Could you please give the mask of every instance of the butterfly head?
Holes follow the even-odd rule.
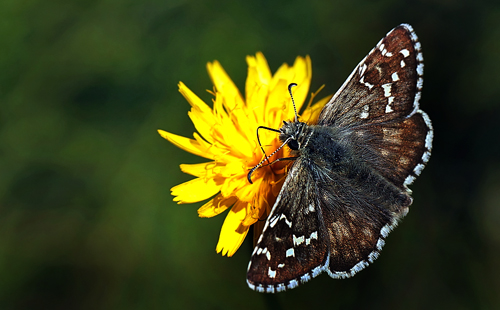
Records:
[[[298,151],[304,146],[305,146],[308,135],[304,133],[306,132],[308,127],[305,123],[297,121],[289,122],[283,120],[283,126],[279,129],[280,133],[279,138],[282,143],[287,144],[290,149],[294,151]]]

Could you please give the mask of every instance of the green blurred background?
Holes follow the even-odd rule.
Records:
[[[0,309],[278,309],[282,308],[461,309],[500,309],[500,2],[479,0],[401,1],[270,1],[110,0],[3,0],[0,4]],[[277,295],[262,295],[248,289],[244,279],[252,245],[248,239],[232,259],[215,254],[215,247],[224,216],[208,219],[198,219],[196,209],[202,204],[174,205],[169,188],[191,178],[181,173],[178,164],[204,162],[166,142],[155,132],[159,128],[190,137],[194,129],[187,115],[190,106],[177,91],[177,82],[182,81],[209,103],[212,97],[204,90],[213,89],[205,69],[206,62],[218,59],[242,91],[246,75],[245,56],[262,50],[274,72],[283,62],[292,63],[296,56],[309,54],[313,62],[312,91],[325,84],[319,98],[336,91],[354,67],[390,29],[403,22],[412,24],[422,43],[425,60],[425,86],[421,104],[435,125],[434,152],[429,164],[413,186],[415,201],[408,216],[389,237],[381,257],[371,266],[350,280],[332,280],[326,274],[295,290]]]

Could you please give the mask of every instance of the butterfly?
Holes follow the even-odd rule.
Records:
[[[316,124],[307,124],[298,120],[285,122],[278,131],[280,141],[290,148],[293,161],[283,185],[254,249],[247,271],[247,282],[250,288],[260,292],[274,293],[294,288],[325,272],[333,278],[348,278],[365,268],[378,257],[389,233],[406,214],[412,202],[411,191],[408,187],[422,171],[431,156],[433,131],[430,119],[419,107],[423,82],[423,58],[420,43],[410,24],[401,24],[387,34],[356,67],[338,91],[323,108]]]

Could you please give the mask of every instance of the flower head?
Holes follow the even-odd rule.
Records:
[[[273,76],[262,53],[257,53],[256,56],[247,56],[248,73],[244,98],[217,60],[206,67],[214,85],[213,110],[180,81],[179,90],[192,107],[188,113],[197,131],[193,134],[194,139],[185,138],[162,130],[158,131],[163,137],[175,145],[189,152],[211,160],[200,164],[180,164],[181,170],[197,178],[173,187],[171,191],[175,201],[179,203],[192,203],[211,199],[198,210],[199,217],[212,217],[221,213],[230,208],[222,227],[216,251],[225,255],[232,256],[242,243],[251,225],[258,223],[262,227],[262,221],[269,214],[283,183],[287,167],[287,162],[281,162],[258,169],[252,175],[253,185],[248,182],[247,177],[248,171],[265,158],[257,139],[256,130],[259,125],[278,129],[284,120],[293,120],[295,116],[287,86],[292,82],[299,85],[292,90],[298,112],[301,108],[308,94],[312,73],[310,57],[297,57],[292,67],[284,63]],[[275,132],[260,130],[259,139],[266,154],[272,154],[281,144]],[[314,122],[328,98],[324,98],[306,109],[300,118],[304,121]],[[283,147],[270,160],[287,157],[289,150]]]

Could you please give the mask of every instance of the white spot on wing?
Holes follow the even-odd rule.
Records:
[[[288,285],[288,288],[291,289],[296,288],[298,285],[298,281],[295,279],[294,279],[290,281]]]
[[[359,67],[359,75],[362,76],[363,76],[366,70],[367,66],[368,65],[364,64],[363,65]]]
[[[271,218],[269,222],[270,223],[269,225],[272,229],[275,226],[279,219],[277,216],[272,218]]]
[[[420,175],[425,166],[423,166],[425,165],[420,163],[414,168],[414,172],[417,176]]]
[[[303,236],[298,237],[298,239],[294,234],[293,236],[293,240],[294,246],[295,246],[299,245],[305,241],[305,237]]]
[[[385,244],[385,241],[381,238],[379,238],[376,245],[377,249],[380,251]]]
[[[341,272],[329,272],[329,274],[332,278],[337,279],[344,279],[349,277],[351,275],[346,273],[348,272],[343,271]]]
[[[288,220],[284,214],[281,214],[280,220],[283,219],[284,219],[285,223],[291,228],[292,227],[292,223],[293,222],[289,221]]]
[[[310,212],[315,212],[315,208],[314,205],[310,204],[308,209],[309,209]]]
[[[286,290],[285,285],[282,283],[281,283],[277,285],[276,290],[277,292],[281,292]]]
[[[268,272],[268,276],[271,278],[275,278],[276,274],[276,273],[275,269],[274,271],[270,268],[272,267],[269,267]]]
[[[409,56],[410,54],[410,52],[406,49],[402,49],[400,52],[404,57],[405,58]]]
[[[311,278],[309,274],[310,273],[307,273],[302,276],[301,277],[301,282],[304,283],[310,280]]]
[[[316,230],[315,232],[311,233],[310,238],[313,239],[318,239],[318,235]]]
[[[412,115],[418,110],[419,102],[421,98],[421,92],[419,91],[415,94],[414,103],[414,111],[412,111],[411,115]]]
[[[417,81],[417,89],[420,90],[423,88],[423,79],[424,78],[420,77],[419,78]]]
[[[316,267],[312,270],[312,276],[313,278],[319,275],[322,271],[322,267],[320,266]]]
[[[374,251],[370,253],[368,257],[368,259],[372,264],[374,260],[376,260],[377,257],[378,259],[379,253],[376,251]]]
[[[421,113],[424,120],[429,130],[427,133],[425,141],[425,147],[430,151],[432,148],[433,134],[433,130],[431,122],[429,116],[424,112],[420,110],[418,111]]]
[[[355,274],[363,269],[369,265],[366,261],[362,260],[363,261],[358,262],[355,266],[351,268],[350,273],[351,271],[351,276]]]
[[[366,119],[369,115],[368,110],[369,112],[369,107],[368,105],[364,105],[363,107],[363,111],[361,112],[359,117],[362,119]]]
[[[397,81],[399,80],[399,76],[398,76],[397,72],[395,72],[391,75],[392,81]]]
[[[310,237],[306,239],[306,245],[309,245],[312,239],[318,239],[318,235],[316,230],[315,232],[311,233]]]
[[[428,151],[424,152],[424,153],[422,157],[422,161],[425,163],[427,163],[429,161],[431,153]]]
[[[423,74],[424,66],[421,62],[417,67],[417,71],[418,75],[422,76]]]
[[[405,184],[406,186],[412,184],[414,182],[415,178],[413,175],[409,175],[409,177],[408,175],[404,182],[404,186]]]
[[[248,279],[247,278],[247,283],[249,287],[253,290],[257,289],[256,288],[254,284],[250,283]]]
[[[432,147],[433,133],[432,129],[427,133],[425,145],[427,149],[431,149]]]
[[[392,83],[385,83],[387,84],[383,84],[382,87],[384,90],[384,96],[386,97],[390,97],[391,95],[391,91]]]
[[[294,250],[295,249],[291,248],[287,250],[286,253],[286,257],[295,257]]]
[[[385,44],[381,44],[378,46],[379,49],[382,53],[383,54],[385,53],[383,52],[385,49]]]
[[[385,113],[389,113],[394,111],[393,110],[391,106],[390,106],[393,102],[394,101],[394,97],[392,96],[391,95],[388,99],[388,104],[386,106]]]
[[[371,89],[375,86],[374,85],[364,81],[364,76],[362,76],[360,80],[360,84],[361,83],[370,89]]]
[[[385,225],[381,230],[381,234],[384,238],[387,237],[390,232],[390,227],[389,225]]]

